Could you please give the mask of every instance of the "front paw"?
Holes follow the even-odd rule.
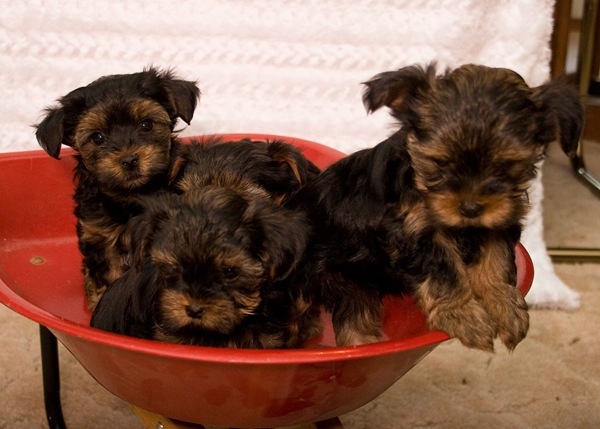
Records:
[[[494,351],[494,346],[493,341],[496,336],[496,329],[494,324],[485,310],[475,299],[471,298],[466,304],[462,302],[446,302],[435,307],[428,313],[428,323],[431,329],[440,330],[460,340],[462,344],[470,348],[480,349],[486,351]]]
[[[360,332],[349,325],[345,325],[335,330],[336,346],[353,346],[374,343],[380,340],[379,330],[368,332]]]
[[[382,327],[381,325],[382,321],[379,311],[372,312],[367,311],[360,312],[349,317],[341,319],[335,315],[333,317],[333,325],[336,343],[339,346],[351,346],[374,343],[379,341],[381,337]]]
[[[507,284],[502,286],[502,294],[495,295],[494,299],[487,298],[482,301],[483,306],[485,307],[490,317],[496,325],[498,336],[509,351],[513,351],[518,344],[525,338],[529,328],[529,319],[528,308],[524,298],[518,288]]]

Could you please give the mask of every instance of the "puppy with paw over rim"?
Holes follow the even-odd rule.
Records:
[[[77,150],[75,174],[76,187],[74,196],[78,241],[83,260],[84,285],[89,307],[93,309],[107,285],[121,276],[127,264],[126,225],[130,218],[140,212],[137,196],[157,193],[166,187],[170,178],[172,166],[178,156],[180,144],[174,129],[179,118],[189,124],[193,116],[200,93],[195,82],[178,79],[171,71],[149,68],[139,73],[105,76],[60,98],[57,105],[47,109],[43,120],[35,126],[37,140],[44,150],[58,160],[62,143]]]
[[[298,313],[291,295],[281,282],[297,264],[308,240],[309,227],[303,215],[275,205],[269,194],[246,179],[240,177],[237,183],[230,182],[228,187],[206,186],[192,190],[183,195],[164,195],[146,199],[144,212],[130,222],[134,252],[132,267],[106,290],[94,311],[90,326],[120,334],[181,344],[241,348],[295,348],[302,340],[296,321]]]
[[[386,105],[401,125],[399,130],[375,147],[357,152],[330,166],[314,181],[299,191],[288,203],[288,207],[305,210],[315,231],[300,267],[290,281],[299,290],[297,300],[305,305],[322,305],[331,312],[338,345],[356,345],[377,341],[380,335],[382,308],[381,298],[385,295],[411,293],[424,312],[430,328],[444,331],[469,347],[491,351],[498,336],[510,351],[526,336],[529,325],[527,305],[516,285],[515,246],[520,238],[523,218],[528,210],[527,189],[536,175],[537,166],[550,142],[558,140],[567,154],[575,150],[583,122],[583,110],[576,90],[564,81],[557,80],[532,88],[514,71],[477,65],[466,65],[437,74],[435,64],[424,66],[412,66],[379,74],[365,84],[364,103],[370,113]],[[311,310],[305,317],[315,317]]]

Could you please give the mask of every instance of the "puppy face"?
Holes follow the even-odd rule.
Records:
[[[532,91],[517,74],[506,70],[461,69],[435,81],[435,86],[416,108],[421,121],[408,138],[408,150],[414,170],[416,186],[425,195],[428,207],[436,220],[449,227],[465,227],[469,226],[491,228],[499,227],[521,217],[526,212],[526,200],[523,196],[535,174],[535,165],[541,158],[545,146],[537,140],[544,131],[540,126],[540,118],[532,98]]]
[[[414,173],[415,185],[421,192],[433,221],[448,227],[473,227],[496,228],[513,223],[525,214],[527,208],[525,192],[536,174],[536,164],[542,157],[548,143],[565,135],[578,135],[582,121],[577,114],[565,117],[543,96],[548,87],[530,88],[517,73],[504,69],[495,69],[481,66],[467,65],[437,77],[433,65],[426,68],[412,67],[379,75],[368,83],[363,99],[369,110],[375,110],[382,105],[388,105],[407,130],[407,148]],[[565,85],[560,90],[553,86],[554,95],[575,106],[573,90]],[[569,150],[577,142],[562,138],[563,147]]]
[[[79,152],[81,162],[98,180],[101,187],[120,192],[134,190],[148,183],[154,176],[165,172],[169,163],[173,127],[179,117],[190,123],[199,93],[195,83],[177,79],[169,72],[161,72],[155,69],[150,69],[141,73],[107,76],[73,91],[59,100],[59,106],[47,110],[47,115],[37,127],[36,135],[40,144],[51,156],[58,158],[61,144],[71,146]]]
[[[167,221],[150,253],[151,258],[164,282],[164,287],[159,296],[160,327],[162,331],[171,332],[187,329],[228,334],[247,316],[253,313],[260,303],[260,287],[265,278],[265,270],[259,257],[247,249],[240,219],[225,211],[234,210],[235,205],[239,211],[245,210],[243,201],[229,200],[216,213],[183,209]]]
[[[95,175],[102,187],[123,191],[136,189],[147,183],[155,176],[166,171],[169,165],[171,144],[171,122],[164,108],[156,101],[145,99],[132,99],[127,101],[119,100],[110,100],[97,104],[83,113],[74,129],[73,147],[79,152],[82,161],[88,170]]]
[[[155,210],[151,217],[157,222],[157,231],[145,250],[156,267],[161,284],[157,297],[157,338],[177,342],[188,342],[180,338],[198,334],[212,334],[227,335],[240,326],[245,318],[255,313],[261,302],[261,289],[265,283],[285,277],[299,258],[307,241],[307,230],[304,221],[269,201],[251,194],[247,198],[230,189],[209,187],[183,196],[173,197],[168,210]]]

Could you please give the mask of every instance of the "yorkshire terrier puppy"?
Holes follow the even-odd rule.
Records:
[[[315,231],[301,267],[294,276],[293,283],[300,291],[298,299],[306,304],[321,304],[332,313],[337,344],[354,345],[377,341],[380,335],[383,295],[412,293],[426,316],[430,327],[456,337],[466,346],[493,351],[493,340],[498,336],[510,351],[526,336],[529,324],[527,305],[516,285],[515,246],[520,238],[523,218],[528,209],[527,190],[549,143],[559,140],[567,154],[575,149],[582,125],[583,111],[576,90],[563,81],[553,81],[537,87],[529,87],[517,73],[507,69],[468,65],[438,75],[434,64],[424,67],[412,66],[380,74],[366,83],[364,102],[369,113],[387,105],[401,125],[400,129],[377,146],[353,154],[332,165],[290,199],[288,206],[306,210]]]
[[[202,186],[210,185],[219,186],[229,186],[230,180],[236,181],[238,177],[243,177],[266,191],[274,201],[280,204],[302,186],[311,181],[320,173],[320,169],[307,159],[297,147],[279,140],[273,141],[258,141],[247,139],[227,141],[217,137],[194,138],[182,150],[182,154],[179,158],[180,166],[176,170],[173,188],[181,192],[188,192]]]
[[[297,346],[301,339],[295,324],[296,312],[291,295],[280,283],[297,264],[308,240],[309,227],[303,215],[276,205],[269,194],[248,180],[241,178],[226,186],[206,186],[192,190],[182,195],[165,194],[146,199],[144,212],[130,221],[134,253],[132,267],[106,290],[94,311],[90,326],[121,334],[182,344],[242,348],[281,348]]]
[[[179,118],[190,124],[200,92],[194,82],[179,79],[171,72],[150,68],[140,73],[105,76],[60,98],[57,105],[46,110],[46,115],[36,127],[36,135],[39,143],[50,156],[58,159],[62,143],[77,150],[76,183],[75,195],[78,243],[83,257],[83,268],[85,289],[90,309],[94,307],[106,286],[124,274],[126,254],[123,249],[125,226],[129,219],[141,211],[136,199],[140,195],[152,194],[164,188],[168,182],[172,164],[178,155],[179,145],[174,128]]]

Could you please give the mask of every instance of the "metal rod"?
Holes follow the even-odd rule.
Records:
[[[591,79],[591,71],[594,52],[594,39],[596,20],[599,7],[599,0],[585,0],[582,21],[578,60],[578,80],[579,92],[583,99],[586,106],[588,104],[589,90]],[[600,195],[600,180],[593,176],[586,167],[584,162],[583,145],[583,136],[580,137],[576,154],[571,159],[572,167],[578,178],[590,187],[594,191]]]
[[[585,166],[583,160],[583,156],[581,152],[582,143],[580,141],[580,148],[576,157],[571,158],[572,167],[578,179],[588,186],[593,192],[600,196],[600,180],[593,176]]]
[[[57,339],[46,327],[40,325],[39,334],[40,340],[44,398],[47,420],[50,429],[67,429],[63,417],[60,395],[60,375]]]
[[[581,262],[595,263],[600,262],[600,248],[548,248],[547,250],[550,257],[552,258],[553,262],[568,262],[572,263]]]

